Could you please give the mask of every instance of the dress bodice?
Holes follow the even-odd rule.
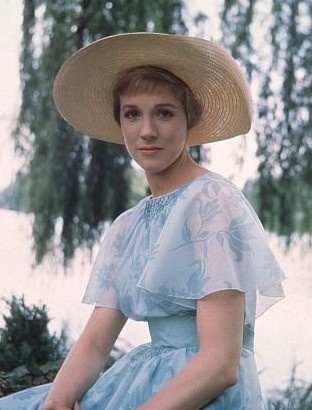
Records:
[[[198,343],[196,327],[196,315],[189,315],[179,316],[175,315],[173,316],[159,317],[149,318],[148,323],[151,339],[152,346],[156,347],[161,346],[178,348],[185,347],[197,347]]]
[[[254,326],[254,318],[283,297],[281,282],[283,274],[267,244],[262,226],[254,211],[244,196],[232,183],[213,173],[207,172],[172,192],[156,198],[144,198],[133,208],[121,215],[106,232],[98,257],[92,271],[83,302],[120,309],[126,316],[135,320],[143,320],[168,316],[187,316],[196,314],[196,301],[209,294],[221,290],[233,289],[241,291],[245,294],[245,325]]]

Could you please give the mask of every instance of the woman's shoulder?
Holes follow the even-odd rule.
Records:
[[[125,224],[132,223],[133,219],[137,218],[144,203],[146,202],[147,198],[142,198],[144,199],[139,200],[139,202],[130,208],[126,210],[117,216],[110,226],[115,227],[122,225],[123,227]]]
[[[196,229],[209,221],[211,227],[217,228],[223,226],[231,226],[241,225],[252,226],[263,231],[263,227],[255,211],[240,189],[231,181],[220,175],[209,171],[192,181],[182,195],[176,207],[173,219],[189,225],[191,229]]]
[[[184,195],[183,196],[186,203],[192,204],[192,202],[200,200],[205,201],[213,201],[232,206],[238,203],[243,202],[249,206],[248,202],[241,190],[232,182],[219,174],[209,171],[194,179],[184,191]]]

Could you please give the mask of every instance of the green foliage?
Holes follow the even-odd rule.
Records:
[[[38,367],[37,373],[31,373],[26,366],[20,366],[16,368],[9,372],[0,371],[0,398],[13,393],[32,387],[52,382],[58,370],[62,363],[63,359],[61,359],[56,361],[47,363]]]
[[[22,190],[18,189],[17,184],[13,183],[6,188],[2,191],[0,193],[0,208],[8,209],[16,211],[22,211],[25,209],[24,205],[24,200],[22,192]]]
[[[285,390],[276,393],[277,398],[273,398],[269,399],[268,404],[268,410],[311,410],[312,406],[312,384],[308,385],[301,383],[296,379],[295,374],[295,367],[290,378],[289,384]]]
[[[47,383],[52,383],[64,359],[63,357],[57,360],[48,362],[43,365],[39,366],[36,373],[31,373],[27,366],[23,365],[16,368],[8,372],[0,371],[0,398],[5,396],[28,388],[33,387]],[[117,360],[123,356],[124,350],[114,347],[111,355],[103,370],[104,372],[111,367]]]
[[[11,300],[5,300],[9,310],[9,315],[3,315],[4,325],[0,330],[0,397],[7,394],[35,385],[41,384],[52,380],[63,360],[67,350],[67,338],[64,330],[59,337],[54,334],[50,334],[48,327],[50,320],[47,314],[46,307],[27,306],[23,298],[16,298],[14,295]]]
[[[62,363],[68,351],[66,332],[63,330],[58,338],[55,334],[50,334],[48,328],[48,324],[50,320],[47,314],[46,307],[28,306],[25,303],[24,298],[16,298],[14,295],[11,300],[6,300],[6,303],[9,308],[9,315],[3,315],[4,325],[0,330],[0,397],[31,387],[47,383],[52,382]],[[123,349],[114,347],[103,371],[112,366],[124,353]]]
[[[312,101],[311,97],[312,79],[310,73],[312,62],[312,3],[307,0],[275,0],[269,3],[262,0],[255,0],[247,2],[240,0],[226,0],[221,17],[224,43],[233,51],[233,55],[241,61],[249,76],[250,80],[259,85],[259,97],[256,109],[254,127],[257,136],[259,165],[258,170],[259,177],[255,184],[253,192],[258,213],[266,228],[290,240],[294,233],[312,235],[312,198],[311,191],[312,169],[312,142],[311,138],[312,128]],[[260,26],[264,26],[265,30],[259,35]]]
[[[0,367],[2,371],[10,371],[20,366],[26,366],[29,371],[36,373],[39,367],[49,361],[56,361],[62,358],[66,347],[66,336],[64,332],[58,338],[55,334],[51,335],[48,329],[48,325],[50,321],[47,314],[46,307],[27,306],[23,297],[19,299],[13,296],[12,300],[6,300],[6,303],[9,308],[9,315],[3,315],[4,327],[0,328]]]
[[[22,104],[15,134],[17,150],[27,159],[27,164],[20,176],[26,182],[23,186],[27,197],[27,209],[34,214],[33,234],[37,261],[41,262],[46,253],[55,249],[56,222],[61,220],[60,248],[64,255],[65,262],[72,257],[76,248],[82,244],[91,246],[100,235],[105,221],[113,219],[129,206],[132,194],[130,180],[132,175],[130,159],[123,147],[89,139],[73,130],[57,113],[52,100],[52,91],[53,81],[59,68],[69,55],[88,43],[101,37],[129,31],[149,31],[153,30],[161,32],[184,33],[186,29],[182,19],[182,1],[172,0],[160,0],[149,2],[142,0],[97,1],[93,0],[24,0],[23,35],[20,72],[22,89]]]
[[[255,52],[252,42],[252,37],[251,28],[254,17],[255,11],[256,0],[245,1],[235,0],[225,0],[223,8],[220,16],[221,22],[222,40],[226,48],[230,50],[235,59],[240,60],[249,78],[251,78],[252,73],[255,68],[252,58]]]
[[[263,77],[259,114],[259,127],[257,131],[260,180],[258,184],[259,195],[257,199],[264,218],[264,222],[269,228],[282,235],[289,237],[295,232],[312,234],[312,198],[311,191],[312,169],[312,148],[311,137],[312,125],[311,121],[312,105],[311,93],[312,83],[310,72],[312,61],[312,45],[310,40],[312,33],[312,20],[306,20],[306,13],[311,16],[312,12],[312,4],[304,1],[288,0],[278,5],[274,3],[272,10],[274,21],[271,30],[272,55],[269,70]],[[278,81],[273,80],[278,74],[283,80],[277,85]],[[273,206],[275,213],[274,220],[271,215]]]

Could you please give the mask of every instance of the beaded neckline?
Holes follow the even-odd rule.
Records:
[[[148,221],[152,220],[152,219],[166,208],[170,203],[174,203],[176,200],[178,196],[178,192],[179,192],[181,188],[178,189],[168,194],[154,198],[148,198],[145,203],[144,214],[144,219]]]

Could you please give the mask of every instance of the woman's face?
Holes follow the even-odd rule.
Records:
[[[144,169],[146,173],[160,173],[171,167],[187,154],[187,149],[186,145],[187,137],[187,119],[181,102],[168,87],[164,86],[151,93],[141,93],[134,95],[123,94],[120,98],[120,120],[121,128],[127,149],[132,158]]]

